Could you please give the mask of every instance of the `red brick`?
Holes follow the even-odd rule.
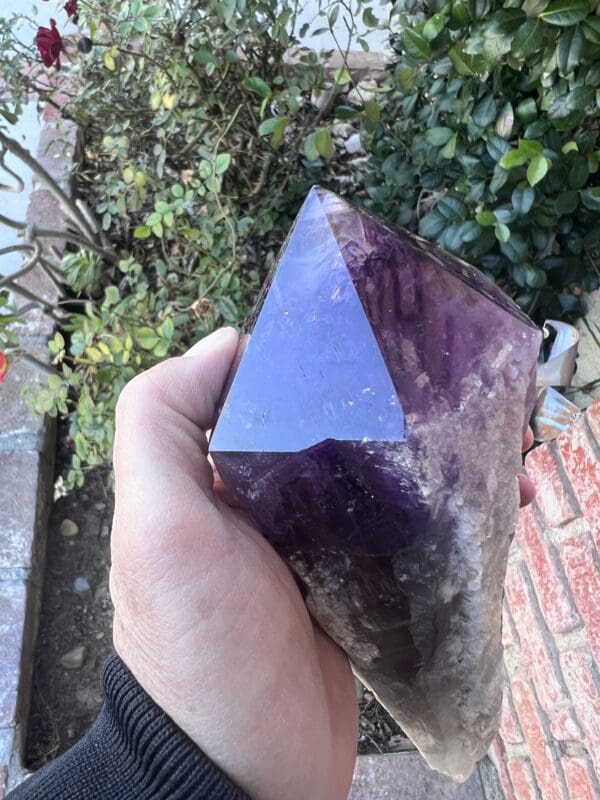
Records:
[[[585,534],[560,542],[559,550],[577,607],[584,621],[588,643],[596,660],[600,665],[600,576],[595,561],[595,550],[591,537]]]
[[[498,736],[492,743],[489,751],[489,755],[492,761],[495,766],[499,776],[503,791],[505,800],[520,800],[520,797],[515,797],[510,776],[507,767],[505,750],[501,739]]]
[[[600,698],[593,670],[592,657],[587,647],[581,647],[561,654],[561,662],[565,679],[570,692],[576,714],[584,735],[583,741],[592,759],[596,772],[600,774]]]
[[[561,786],[561,776],[553,753],[548,744],[536,706],[531,687],[519,680],[515,680],[512,685],[513,697],[518,717],[529,752],[535,776],[544,800],[564,800],[564,795]],[[519,794],[515,786],[515,791],[520,800]]]
[[[600,399],[598,399],[588,407],[585,414],[587,422],[593,435],[600,445]]]
[[[521,510],[516,535],[528,565],[542,612],[549,628],[554,633],[564,633],[579,626],[580,620],[569,598],[562,588],[563,579],[552,559],[549,548],[544,541],[532,506]]]
[[[562,741],[578,741],[583,735],[579,726],[573,717],[572,709],[569,708],[558,714],[550,726],[550,731],[555,740]]]
[[[597,800],[597,797],[590,773],[589,766],[586,759],[582,758],[568,757],[562,758],[562,764],[571,800]]]
[[[500,730],[500,735],[505,743],[515,744],[519,744],[523,742],[523,737],[517,720],[513,710],[510,698],[510,685],[505,685],[504,690]]]
[[[564,716],[564,712],[570,708],[570,700],[560,684],[556,669],[551,659],[540,622],[532,605],[528,586],[520,565],[512,563],[508,568],[505,587],[511,613],[517,629],[521,634],[521,644],[523,653],[527,661],[529,677],[533,680],[540,703],[551,722],[555,724],[562,740],[570,738],[568,732],[560,730],[560,722]]]
[[[527,456],[525,464],[527,473],[536,486],[536,502],[548,527],[558,527],[576,518],[579,513],[571,501],[559,472],[558,462],[553,451],[553,445],[545,444],[535,449]]]
[[[518,646],[518,643],[516,633],[514,629],[514,625],[510,616],[507,600],[505,599],[503,604],[502,615],[502,642],[504,649]]]
[[[575,494],[582,509],[585,518],[591,526],[596,547],[600,549],[600,462],[597,458],[585,429],[583,417],[575,423],[565,434],[559,437],[556,441]]]
[[[533,775],[531,765],[527,759],[509,759],[507,763],[507,768],[510,775],[515,795],[518,800],[538,800],[539,796],[535,779]]]

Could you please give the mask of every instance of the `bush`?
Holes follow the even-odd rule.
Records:
[[[419,2],[400,0],[396,4],[399,32],[393,44],[398,57],[393,67],[391,91],[384,95],[380,124],[370,140],[372,174],[367,177],[368,206],[480,267],[536,318],[573,318],[582,314],[581,291],[599,287],[600,245],[600,152],[598,142],[600,119],[600,21],[598,0],[504,0],[464,0]]]
[[[11,81],[12,97],[0,100],[0,113],[13,122],[32,85],[44,101],[57,102],[56,86],[64,97],[62,115],[79,123],[85,135],[84,158],[75,175],[78,192],[98,218],[105,252],[70,249],[60,265],[69,303],[63,304],[63,326],[50,345],[57,372],[31,399],[35,411],[67,418],[75,455],[64,481],[67,488],[82,484],[86,470],[110,458],[114,433],[113,410],[121,388],[134,374],[167,356],[177,354],[218,325],[243,321],[272,258],[312,181],[321,178],[334,149],[329,122],[316,102],[327,78],[334,97],[351,80],[344,68],[327,77],[321,60],[314,52],[300,50],[291,64],[283,56],[294,41],[295,3],[289,0],[180,0],[170,3],[148,3],[141,0],[89,0],[79,4],[78,25],[87,34],[62,39],[61,71],[51,67],[49,89],[45,69],[20,70],[21,59],[40,60],[36,51],[27,53],[13,39],[14,20],[0,25],[3,77]],[[52,43],[57,34],[46,30],[41,40]],[[56,54],[39,51],[49,64]],[[56,19],[65,18],[61,2]],[[360,116],[359,110],[348,110],[347,116]],[[325,25],[335,22],[331,12]]]

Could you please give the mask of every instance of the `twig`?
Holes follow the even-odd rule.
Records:
[[[93,239],[95,235],[94,230],[89,224],[86,218],[53,178],[36,160],[29,152],[17,142],[0,131],[0,142],[4,149],[16,156],[38,177],[42,179],[48,189],[60,203],[65,213],[76,225],[79,229]]]

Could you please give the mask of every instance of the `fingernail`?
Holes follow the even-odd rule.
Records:
[[[209,341],[211,345],[215,345],[223,340],[231,336],[235,330],[232,326],[228,326],[215,331],[209,335],[204,337],[193,345],[184,355],[184,357],[188,357],[197,355],[203,351],[207,346]]]

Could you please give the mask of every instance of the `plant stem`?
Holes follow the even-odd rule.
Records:
[[[74,203],[62,189],[54,179],[23,146],[14,140],[7,136],[0,130],[0,143],[4,149],[16,156],[38,177],[44,182],[51,193],[59,202],[65,213],[77,226],[83,232],[93,239],[94,232],[87,220]]]

